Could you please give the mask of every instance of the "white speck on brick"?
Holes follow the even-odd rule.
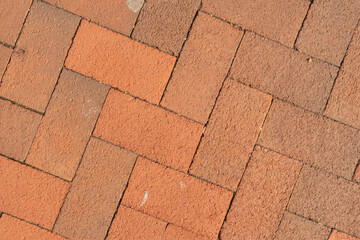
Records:
[[[138,12],[141,8],[144,2],[144,0],[127,0],[126,2],[126,6],[132,11],[134,12]]]
[[[185,187],[185,182],[184,184],[181,180],[179,183],[179,184],[181,188]]]
[[[139,205],[139,208],[143,206],[147,200],[148,198],[148,193],[149,192],[145,191],[142,203]]]

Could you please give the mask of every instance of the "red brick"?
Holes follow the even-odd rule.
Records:
[[[256,147],[245,173],[232,204],[225,223],[221,232],[222,239],[273,239],[281,219],[301,167],[300,163],[294,160],[271,151],[260,147]]]
[[[329,236],[331,229],[319,224],[301,217],[295,215],[288,212],[285,212],[284,216],[282,220],[276,235],[275,240],[289,240],[287,239],[296,240],[327,240]]]
[[[283,102],[275,100],[271,107],[259,139],[260,144],[279,152],[303,161],[308,164],[321,168],[340,176],[351,179],[353,173],[359,157],[360,149],[360,132],[354,129],[312,113]]]
[[[356,169],[355,170],[353,177],[353,180],[360,183],[360,159]]]
[[[173,223],[181,227],[199,234],[214,238],[216,237],[221,226],[233,194],[231,192],[188,175],[165,167],[142,158],[138,158],[137,162],[133,171],[123,198],[122,203],[135,209],[168,222]]]
[[[0,219],[0,234],[1,238],[5,240],[9,239],[27,239],[32,240],[30,239],[43,240],[65,240],[65,238],[51,232],[15,218],[8,215],[3,214]]]
[[[0,3],[0,41],[14,46],[19,34],[24,21],[30,6],[33,0],[1,0]]]
[[[132,151],[148,157],[171,167],[187,171],[194,154],[203,130],[203,126],[153,105],[114,90],[110,90],[94,132],[94,135],[105,140],[121,146]]]
[[[236,190],[237,187],[255,143],[262,124],[271,102],[271,96],[245,86],[232,80],[227,80],[218,99],[209,123],[192,165],[190,172],[195,175],[230,189]]]
[[[176,226],[172,224],[169,224],[167,227],[165,232],[162,238],[164,240],[209,240],[209,238],[204,237],[191,232],[191,231],[186,230]]]
[[[79,22],[79,18],[40,1],[34,1],[34,2],[17,44],[18,51],[13,54],[10,62],[4,76],[0,89],[0,96],[4,97],[26,106],[42,112],[45,110],[61,69],[68,49],[71,43],[71,41]]]
[[[0,153],[20,161],[24,160],[30,148],[32,142],[34,138],[38,127],[41,121],[41,115],[23,108],[15,105],[7,101],[0,100]]]
[[[161,2],[154,0],[147,0],[140,15],[133,34],[134,38],[168,52],[178,55],[185,39],[196,12],[200,5],[200,0],[166,1],[161,1]]]
[[[333,230],[331,234],[329,239],[327,240],[359,240],[359,238],[357,238],[353,237],[341,232],[339,232],[335,230]]]
[[[308,54],[339,66],[344,56],[354,30],[355,29],[359,18],[360,6],[360,2],[357,0],[349,0],[345,1],[341,0],[317,0],[312,4],[296,43],[296,48]]]
[[[325,115],[355,127],[360,128],[360,70],[360,25],[358,29],[354,36],[352,42],[349,47],[345,60],[341,67],[338,78],[337,78],[326,109],[325,111]]]
[[[262,0],[254,1],[240,0],[236,1],[230,0],[204,0],[202,7],[203,10],[237,24],[246,29],[249,29],[276,41],[292,47],[308,9],[309,1],[305,0]]]
[[[142,239],[161,240],[164,231],[167,223],[124,206],[120,205],[118,211],[112,224],[108,235],[107,240],[116,239]]]
[[[34,223],[46,228],[51,229],[58,214],[69,185],[68,183],[55,177],[45,173],[0,156],[0,179],[0,203],[1,201],[0,211],[5,212],[12,215]]]
[[[94,138],[91,138],[71,187],[54,228],[55,232],[72,239],[104,239],[105,236],[117,207],[120,199],[127,183],[136,158],[136,155],[118,147]]]
[[[162,105],[172,110],[188,117],[202,123],[206,123],[207,120],[228,70],[243,33],[243,32],[215,18],[209,16],[203,13],[199,13],[194,23],[188,39],[185,44],[173,73],[161,104]]]
[[[67,10],[76,14],[84,17],[100,24],[127,35],[130,35],[139,12],[144,0],[107,0],[103,1],[85,0],[76,1],[70,0],[45,0],[48,2],[56,5]]]
[[[159,102],[175,62],[175,57],[171,56],[116,33],[83,20],[78,31],[66,62],[66,67],[74,70],[111,86],[115,87],[156,104]]]
[[[355,236],[360,236],[360,185],[338,177],[321,170],[313,168],[309,166],[305,166],[302,170],[289,203],[288,209],[292,212],[296,213],[307,218],[309,218],[326,225],[348,233]]]
[[[11,49],[6,47],[2,45],[0,45],[0,85],[1,83],[1,79],[5,70],[11,55],[12,51]],[[1,25],[1,20],[0,23]],[[1,6],[0,8],[1,10]],[[1,30],[1,26],[0,28]]]
[[[54,92],[45,115],[37,133],[29,154],[26,161],[27,163],[68,180],[72,179],[90,136],[92,132],[106,97],[108,91],[108,87],[90,79],[64,69],[60,77],[59,82]]]
[[[309,57],[294,50],[247,31],[238,51],[231,70],[230,77],[251,86],[274,95],[280,98],[316,112],[321,112],[324,108],[332,87],[335,78],[339,68],[315,59],[309,60]]]

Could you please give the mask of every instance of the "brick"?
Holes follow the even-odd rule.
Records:
[[[178,56],[178,54],[186,37],[196,12],[200,5],[200,0],[167,1],[163,1],[149,0],[145,4],[139,16],[139,19],[134,30],[133,37],[141,41]]]
[[[114,90],[110,90],[94,132],[94,135],[105,140],[152,159],[174,168],[186,171],[189,167],[202,133],[203,126],[194,122],[140,100]]]
[[[288,212],[285,212],[284,216],[278,230],[276,235],[275,240],[286,240],[290,239],[295,240],[327,240],[330,233],[331,229],[319,224],[301,217],[295,215]]]
[[[144,1],[145,0],[108,0],[104,1],[84,0],[80,1],[64,0],[45,0],[48,2],[56,5],[67,10],[76,14],[84,17],[119,32],[129,36],[133,28],[140,9]]]
[[[305,0],[264,0],[254,1],[240,0],[236,1],[230,0],[204,0],[202,3],[202,9],[219,17],[237,24],[246,29],[249,29],[276,41],[292,47],[307,12],[309,4],[309,1]]]
[[[360,185],[338,177],[321,170],[306,165],[302,170],[298,181],[296,185],[288,207],[289,211],[296,213],[300,215],[314,220],[323,224],[351,234],[355,236],[360,236]]]
[[[122,202],[125,205],[165,221],[176,224],[178,226],[210,238],[216,238],[219,231],[230,203],[233,194],[231,192],[188,175],[165,167],[142,158],[138,158],[137,162],[130,178],[127,190],[125,192]]]
[[[325,111],[325,115],[355,127],[360,128],[360,71],[359,73],[360,65],[360,25],[356,32],[350,45],[346,56],[344,62],[341,67],[339,74],[337,78],[326,109]]]
[[[280,98],[316,112],[321,112],[324,108],[339,68],[312,58],[309,61],[309,57],[294,50],[247,31],[238,51],[231,70],[230,77],[251,86],[263,91],[268,92]]]
[[[34,2],[17,44],[17,48],[21,51],[14,52],[3,79],[0,89],[0,96],[4,97],[26,106],[39,111],[44,112],[63,65],[64,60],[79,22],[79,18],[45,3],[38,1]]]
[[[209,238],[204,237],[191,232],[191,231],[186,230],[176,226],[172,224],[169,224],[166,229],[165,231],[162,239],[165,240],[209,240]]]
[[[24,160],[30,148],[32,142],[34,138],[38,127],[41,121],[41,115],[23,108],[4,100],[0,100],[0,153],[20,161]]]
[[[55,232],[72,239],[104,239],[110,224],[128,180],[136,158],[136,155],[118,147],[95,138],[91,138],[71,187],[54,228]]]
[[[353,180],[360,183],[360,159],[359,162],[356,168],[353,176]]]
[[[0,3],[0,10],[1,8],[0,17],[0,41],[8,44],[14,46],[19,34],[28,11],[31,4],[33,0],[2,0]]]
[[[356,238],[341,232],[334,230],[333,230],[328,240],[359,240],[359,238]]]
[[[225,223],[221,232],[221,239],[273,239],[281,219],[301,167],[300,163],[294,160],[266,149],[260,147],[256,147],[233,201]]]
[[[354,30],[355,29],[359,18],[360,6],[360,2],[357,0],[350,0],[346,1],[338,0],[319,0],[313,2],[298,38],[295,46],[299,50],[308,54],[339,66],[344,56]]]
[[[190,32],[189,37],[185,44],[164,95],[161,105],[190,118],[202,123],[206,123],[222,84],[226,76],[239,43],[242,36],[243,32],[217,19],[200,12],[197,17]]]
[[[0,156],[0,179],[0,203],[1,201],[0,211],[7,213],[25,220],[39,225],[48,229],[51,229],[55,221],[68,189],[69,183],[45,173]]]
[[[132,239],[146,239],[161,240],[164,231],[167,223],[124,206],[120,205],[117,213],[110,229],[108,237],[106,239],[110,240],[115,239],[129,239],[129,237]]]
[[[26,161],[27,163],[68,180],[72,179],[90,136],[92,132],[106,97],[108,91],[108,87],[93,80],[67,70],[64,70],[60,77],[59,81],[38,131]]]
[[[358,157],[360,152],[360,132],[354,129],[312,113],[280,101],[274,101],[264,124],[259,140],[260,144],[292,157],[303,161],[308,164],[321,168],[340,176],[351,179],[353,172],[358,161]]]
[[[156,104],[159,102],[164,90],[175,62],[175,57],[171,56],[121,35],[86,21],[82,21],[67,59],[65,63],[66,67],[91,77],[101,82],[115,87]]]
[[[11,55],[12,51],[11,49],[2,45],[0,45],[0,87],[1,85],[1,79],[5,70]],[[1,21],[0,19],[0,23],[1,25]]]
[[[193,162],[190,172],[195,175],[235,191],[254,146],[262,124],[271,102],[271,96],[250,88],[232,80],[227,80],[218,99],[203,138]]]
[[[66,239],[47,230],[38,227],[5,214],[3,214],[0,219],[0,234],[3,239],[26,239],[47,240],[64,240]]]

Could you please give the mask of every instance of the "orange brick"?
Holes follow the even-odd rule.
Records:
[[[76,1],[70,0],[45,0],[48,2],[56,5],[69,11],[98,23],[127,35],[131,33],[139,11],[144,1],[145,0],[101,0],[103,1],[85,0]]]
[[[359,238],[356,238],[341,232],[334,230],[333,230],[328,240],[359,240]]]
[[[354,34],[353,39],[350,45],[344,62],[341,67],[340,71],[329,100],[328,105],[325,111],[325,115],[355,127],[360,128],[360,58],[360,27],[359,25],[357,32]]]
[[[175,57],[168,55],[164,53],[106,29],[83,20],[78,31],[66,62],[66,67],[91,77],[99,81],[127,92],[156,104],[159,102],[164,90],[175,62]]]
[[[204,237],[191,232],[191,231],[186,230],[176,226],[172,224],[169,224],[167,227],[162,239],[165,240],[209,240],[209,238]]]
[[[167,223],[147,215],[124,206],[120,205],[117,213],[109,231],[108,237],[106,238],[107,240],[128,239],[142,239],[161,240],[164,231]]]
[[[61,211],[55,226],[54,231],[71,239],[104,239],[123,192],[127,183],[136,158],[136,155],[118,147],[94,138],[91,138],[83,158]]]
[[[59,82],[54,92],[45,115],[37,133],[29,154],[26,161],[27,163],[68,180],[72,179],[90,136],[92,132],[100,112],[108,91],[108,87],[88,78],[72,72],[65,69],[60,77]]]
[[[7,240],[14,239],[27,239],[32,240],[30,239],[43,240],[65,240],[65,238],[51,232],[15,218],[5,214],[3,214],[0,219],[0,233],[1,239]]]
[[[71,43],[74,34],[79,22],[79,18],[45,3],[38,1],[34,2],[17,44],[18,51],[13,54],[11,60],[5,73],[3,79],[0,89],[0,95],[21,104],[39,111],[44,112],[62,67],[68,49]]]
[[[233,194],[229,191],[195,178],[188,175],[168,168],[140,157],[138,159],[129,181],[128,187],[123,197],[122,204],[129,206],[135,209],[168,222],[173,223],[181,227],[199,234],[214,238],[216,237],[221,226]]]
[[[45,173],[0,156],[0,179],[0,203],[1,201],[0,211],[5,212],[30,222],[32,222],[48,229],[51,229],[54,223],[64,199],[66,192],[68,191],[69,183]]]
[[[274,40],[289,46],[292,47],[307,12],[310,1],[306,0],[258,0],[254,1],[242,0],[203,0],[202,9],[219,17],[237,24],[246,29],[249,29],[262,35],[264,35]]]
[[[0,100],[0,153],[20,161],[24,160],[30,148],[32,142],[34,138],[39,125],[41,121],[41,115],[23,108],[15,105],[7,101]]]
[[[0,45],[0,87],[1,85],[1,79],[8,63],[9,59],[11,55],[12,51],[11,49],[2,45]],[[0,19],[0,23],[1,25],[1,21]],[[1,6],[0,8],[1,10]],[[0,28],[1,30],[1,26]]]
[[[245,173],[230,209],[225,223],[221,232],[222,239],[273,239],[288,201],[301,167],[301,163],[266,149],[260,147],[256,147]]]
[[[110,90],[94,132],[94,135],[113,143],[162,163],[181,170],[187,171],[194,154],[203,129],[202,125],[196,123],[160,108],[152,105],[119,92],[115,90]]]
[[[232,80],[227,80],[218,99],[209,123],[190,170],[191,173],[205,179],[231,189],[236,190],[239,180],[243,173],[246,164],[252,151],[262,124],[271,102],[271,96],[245,86]]]
[[[33,0],[1,0],[0,3],[0,41],[6,43],[10,45],[14,45],[17,38],[19,34],[29,8]]]
[[[242,36],[243,32],[217,19],[200,12],[194,22],[188,39],[185,44],[168,85],[163,99],[161,105],[190,118],[202,123],[206,123],[222,84],[226,76],[238,45]]]

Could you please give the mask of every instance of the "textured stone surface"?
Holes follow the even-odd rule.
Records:
[[[94,138],[91,138],[69,192],[55,226],[54,231],[72,239],[104,239],[106,233],[117,207],[128,180],[136,158],[136,155],[118,147]]]
[[[260,147],[256,147],[248,166],[245,172],[229,211],[226,221],[221,232],[221,239],[273,239],[281,219],[301,167],[301,163],[297,161]]]
[[[77,33],[65,64],[66,67],[102,82],[127,92],[156,104],[159,102],[171,73],[176,58],[123,36],[83,20]]]
[[[303,27],[296,43],[296,48],[308,54],[339,66],[345,54],[352,35],[360,16],[360,2],[357,0],[349,0],[345,1],[339,0],[317,0],[312,4]]]
[[[79,18],[45,3],[39,1],[35,1],[32,7],[17,44],[18,51],[13,54],[2,82],[0,89],[0,95],[21,104],[39,111],[44,112],[49,100],[49,99],[57,80],[68,50],[70,46],[72,39],[79,22]]]
[[[0,211],[5,212],[25,220],[39,225],[48,229],[52,228],[61,206],[69,185],[68,183],[55,177],[45,173],[0,156],[0,179],[1,177],[0,186]]]
[[[326,63],[313,59],[310,61],[308,56],[257,35],[247,31],[238,51],[231,70],[230,77],[251,86],[274,95],[275,96],[316,112],[321,112],[324,108],[334,82],[338,68]]]
[[[160,0],[162,1],[154,0],[148,0],[145,4],[138,21],[134,30],[133,37],[141,41],[178,56],[181,47],[185,39],[196,12],[200,5],[200,0]]]
[[[190,172],[195,175],[230,189],[235,190],[242,175],[246,164],[252,151],[262,124],[271,102],[271,96],[250,88],[232,80],[226,80],[215,107],[203,137],[191,168]]]
[[[301,173],[288,206],[289,210],[305,217],[313,219],[326,225],[348,233],[355,236],[360,237],[360,185],[354,183],[317,169],[305,165]]]
[[[138,159],[129,181],[128,187],[123,197],[122,204],[126,205],[145,213],[199,234],[207,236],[211,238],[216,238],[221,226],[233,194],[229,191],[223,189],[185,174],[176,171],[142,158]]]
[[[95,129],[94,135],[105,140],[113,143],[169,166],[186,171],[190,164],[201,136],[203,130],[203,126],[199,124],[158,107],[131,97],[115,90],[110,91]]]
[[[162,235],[162,240],[208,240],[210,239],[196,234],[187,230],[183,229],[172,224],[169,224],[167,227],[165,232],[163,236]]]
[[[1,79],[8,63],[10,57],[12,52],[12,49],[9,48],[2,45],[0,45],[0,87],[1,85]]]
[[[359,238],[356,238],[341,232],[334,230],[333,230],[328,240],[359,240]]]
[[[194,22],[188,38],[185,44],[178,62],[175,67],[172,77],[169,82],[163,99],[161,105],[172,110],[188,117],[202,123],[206,123],[211,110],[215,102],[216,97],[226,76],[232,60],[243,33],[243,32],[224,22],[200,12]]]
[[[57,86],[50,101],[48,108],[38,131],[26,161],[27,163],[68,180],[72,179],[90,136],[92,132],[108,92],[108,87],[93,80],[67,70],[64,70],[60,78]]]
[[[29,150],[41,120],[41,115],[23,108],[4,100],[0,100],[0,153],[20,161],[24,160]]]
[[[276,100],[271,107],[259,139],[260,144],[315,166],[322,168],[335,174],[350,179],[357,163],[360,151],[360,132],[354,129],[312,113],[283,102]]]

